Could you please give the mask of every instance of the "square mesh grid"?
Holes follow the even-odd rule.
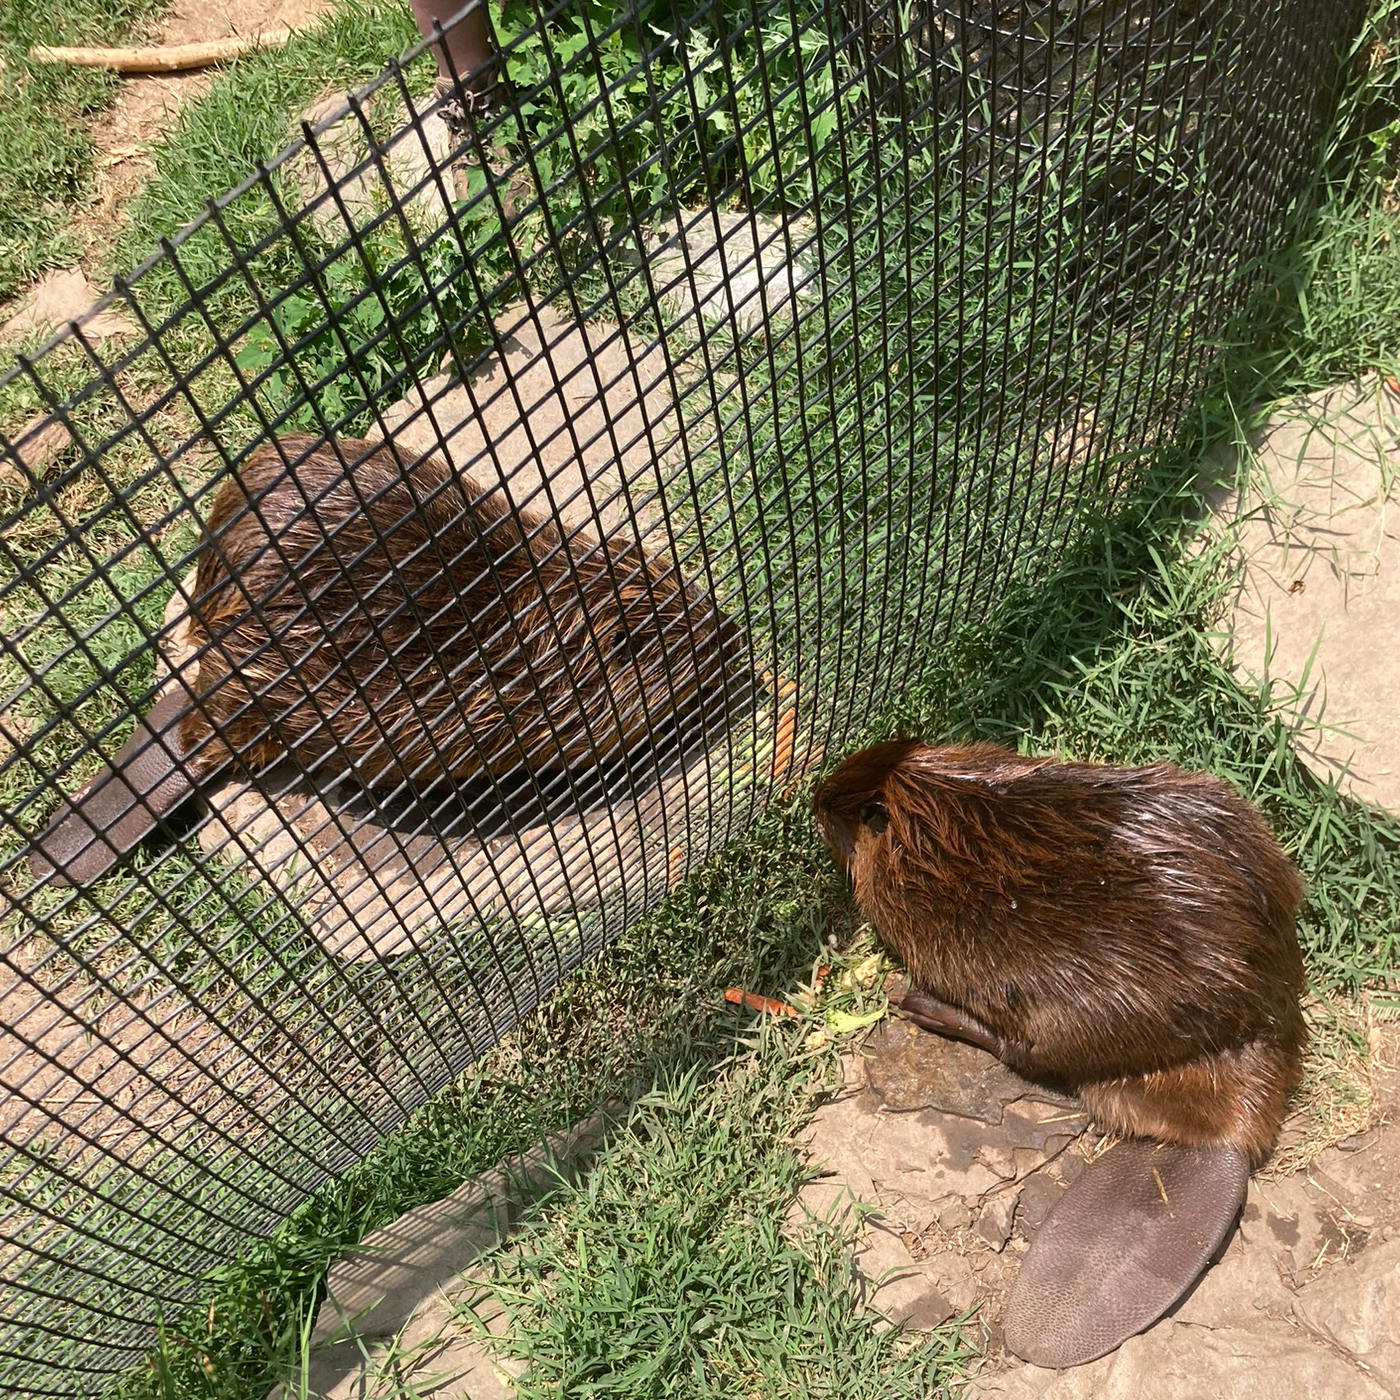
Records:
[[[1304,184],[1358,6],[1309,0],[1116,0],[1022,4],[689,0],[649,7],[512,1],[493,13],[497,56],[463,88],[439,90],[431,48],[313,115],[298,140],[118,285],[110,300],[138,329],[114,342],[74,325],[0,381],[3,647],[4,1127],[0,1384],[32,1396],[95,1392],[151,1351],[157,1324],[483,1052],[588,956],[882,709],[949,636],[1042,572],[1177,434],[1256,264]],[[33,854],[45,823],[122,751],[135,778],[94,790],[92,824]]]

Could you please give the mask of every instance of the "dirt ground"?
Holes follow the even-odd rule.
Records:
[[[154,166],[149,146],[173,125],[183,107],[208,92],[214,69],[202,69],[170,74],[130,75],[124,79],[115,103],[93,128],[98,176],[96,196],[77,221],[90,249],[125,222],[127,203],[148,179]],[[237,35],[245,36],[283,27],[307,28],[330,8],[330,0],[177,0],[150,41],[154,45],[180,45]]]
[[[213,69],[197,69],[179,73],[126,75],[112,105],[92,126],[96,180],[92,200],[75,214],[74,223],[84,242],[84,255],[73,268],[56,270],[0,308],[0,340],[53,329],[84,313],[101,292],[93,280],[98,256],[125,223],[131,198],[145,185],[155,166],[150,147],[174,124],[184,106],[202,96],[211,86]],[[146,41],[150,46],[174,46],[285,27],[306,28],[330,7],[330,0],[179,0]]]

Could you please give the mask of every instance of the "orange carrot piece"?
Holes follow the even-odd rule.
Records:
[[[668,856],[667,889],[673,889],[683,879],[686,873],[686,851],[682,846],[673,847]]]
[[[725,990],[724,995],[726,1002],[737,1005],[742,1004],[756,1012],[774,1015],[795,1016],[799,1014],[796,1008],[782,1001],[732,987]]]

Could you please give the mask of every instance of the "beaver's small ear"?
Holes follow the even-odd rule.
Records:
[[[889,825],[889,812],[883,800],[873,799],[863,804],[858,813],[860,823],[874,836],[880,836]]]

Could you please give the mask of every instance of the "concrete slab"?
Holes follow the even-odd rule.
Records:
[[[809,218],[795,217],[784,222],[745,211],[707,209],[686,212],[644,235],[644,254],[658,296],[684,319],[693,318],[696,331],[729,330],[745,337],[764,329],[779,317],[790,318],[817,296],[813,269],[818,263],[815,223]]]
[[[328,1274],[326,1296],[316,1321],[306,1371],[272,1393],[268,1400],[370,1400],[377,1396],[451,1396],[458,1400],[503,1400],[509,1393],[511,1371],[459,1317],[459,1302],[476,1292],[472,1266],[506,1239],[521,1208],[562,1178],[567,1179],[603,1142],[615,1118],[606,1112],[465,1184],[446,1198],[413,1210],[367,1236],[358,1249],[334,1264]],[[498,1333],[505,1320],[498,1310],[485,1318],[488,1331]]]
[[[879,1026],[867,1040],[861,1059],[850,1066],[847,1090],[819,1109],[803,1138],[804,1154],[821,1175],[802,1189],[799,1207],[818,1215],[849,1209],[854,1199],[870,1207],[854,1255],[867,1303],[896,1322],[925,1328],[978,1306],[985,1339],[996,1336],[1004,1296],[1031,1228],[1020,1206],[1027,1183],[1040,1180],[1056,1197],[1080,1161],[1067,1149],[1084,1127],[1084,1116],[1073,1103],[1025,1082],[981,1050],[921,1032],[903,1021],[890,1021]]]
[[[1400,680],[1400,650],[1394,643],[1400,609],[1400,393],[1391,381],[1375,375],[1280,405],[1254,442],[1258,470],[1245,490],[1219,491],[1212,496],[1213,529],[1225,535],[1240,571],[1222,648],[1244,675],[1272,684],[1274,705],[1290,719],[1299,755],[1325,780],[1335,780],[1355,798],[1400,812],[1400,707],[1393,702]]]
[[[1323,1396],[1349,1400],[1393,1400],[1393,1392],[1360,1369],[1347,1357],[1314,1344],[1286,1322],[1267,1322],[1248,1328],[1195,1328],[1168,1321],[1149,1332],[1129,1340],[1119,1350],[1090,1365],[1057,1372],[1028,1366],[973,1382],[965,1393],[967,1400],[1286,1400],[1314,1400]]]
[[[661,344],[603,320],[582,325],[553,304],[519,302],[505,309],[494,324],[498,348],[465,383],[447,372],[431,378],[380,412],[375,428],[417,452],[444,451],[450,463],[486,488],[496,483],[513,506],[548,513],[572,533],[637,539],[651,552],[670,553],[673,543],[661,490],[683,464],[682,427],[674,400],[672,376],[685,368],[671,364]],[[698,404],[687,411],[692,430]]]
[[[987,1352],[981,1373],[967,1393],[974,1400],[1097,1400],[1256,1396],[1277,1400],[1311,1400],[1322,1393],[1373,1398],[1400,1393],[1396,1282],[1400,1277],[1400,1074],[1394,1071],[1400,1027],[1378,1025],[1373,1035],[1370,1126],[1320,1153],[1305,1170],[1255,1175],[1239,1222],[1218,1259],[1167,1317],[1099,1362],[1059,1374],[1025,1365],[1004,1353],[1000,1333],[1006,1298],[1030,1238],[1098,1142],[1075,1103],[1029,1085],[981,1051],[889,1021],[873,1032],[847,1074],[845,1090],[818,1111],[803,1141],[804,1153],[822,1174],[802,1191],[802,1205],[818,1214],[872,1208],[855,1250],[866,1303],[917,1329],[973,1309],[972,1335]]]

